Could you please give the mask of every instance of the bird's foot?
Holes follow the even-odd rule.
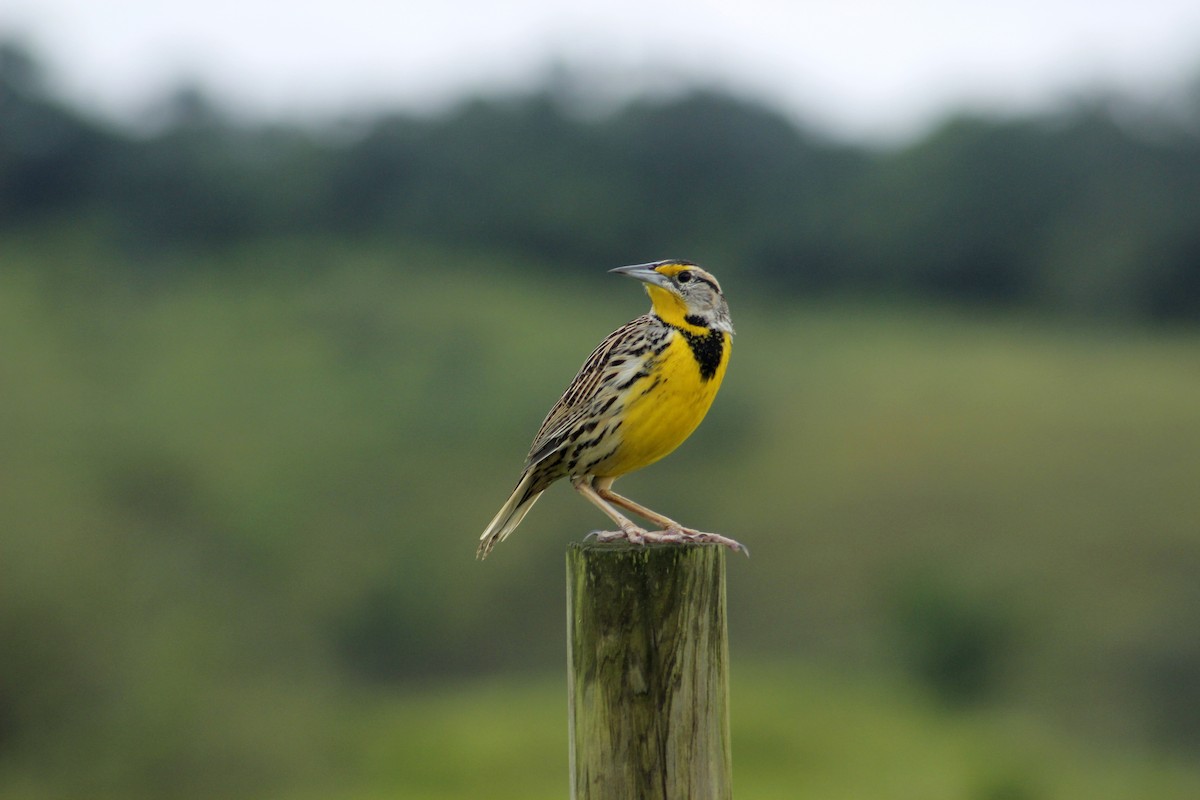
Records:
[[[698,543],[722,545],[735,552],[742,552],[748,557],[750,552],[744,545],[732,539],[719,534],[700,531],[680,526],[676,527],[669,527],[661,531],[652,531],[646,532],[645,539],[649,542],[679,544]]]
[[[649,543],[662,544],[718,544],[726,547],[735,552],[742,552],[749,558],[749,549],[737,541],[719,534],[700,531],[682,527],[669,527],[660,531],[649,531],[632,525],[627,529],[616,531],[592,531],[584,539],[595,538],[597,542],[606,543],[617,541],[626,541],[639,546]]]
[[[635,525],[630,525],[618,531],[604,531],[596,530],[589,533],[585,539],[595,537],[596,541],[603,543],[624,540],[636,545],[644,545],[647,540],[647,531]]]

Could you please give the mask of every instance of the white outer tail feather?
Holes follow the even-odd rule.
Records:
[[[508,499],[481,535],[476,558],[485,559],[495,545],[505,539],[516,529],[542,493],[538,492],[522,501],[521,499],[527,491],[532,480],[532,472],[528,472],[522,478]]]

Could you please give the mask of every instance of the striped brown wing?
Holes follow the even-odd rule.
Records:
[[[620,385],[615,379],[627,365],[627,359],[642,358],[650,349],[650,342],[656,329],[663,324],[648,313],[633,320],[614,331],[602,341],[588,358],[562,396],[548,413],[533,441],[526,462],[526,469],[544,460],[570,440],[572,434],[594,417],[607,412],[620,394]]]

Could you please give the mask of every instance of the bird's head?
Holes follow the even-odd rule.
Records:
[[[665,260],[651,263],[620,267],[609,271],[628,276],[644,282],[652,303],[654,313],[669,324],[690,329],[716,329],[730,333],[734,332],[727,304],[715,276],[691,262],[680,260]]]

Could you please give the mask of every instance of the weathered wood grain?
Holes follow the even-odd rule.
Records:
[[[731,758],[728,719],[728,657],[725,584],[725,549],[718,545],[645,545],[574,544],[567,550],[567,589],[571,797],[577,800],[682,800],[726,800],[731,797]]]

